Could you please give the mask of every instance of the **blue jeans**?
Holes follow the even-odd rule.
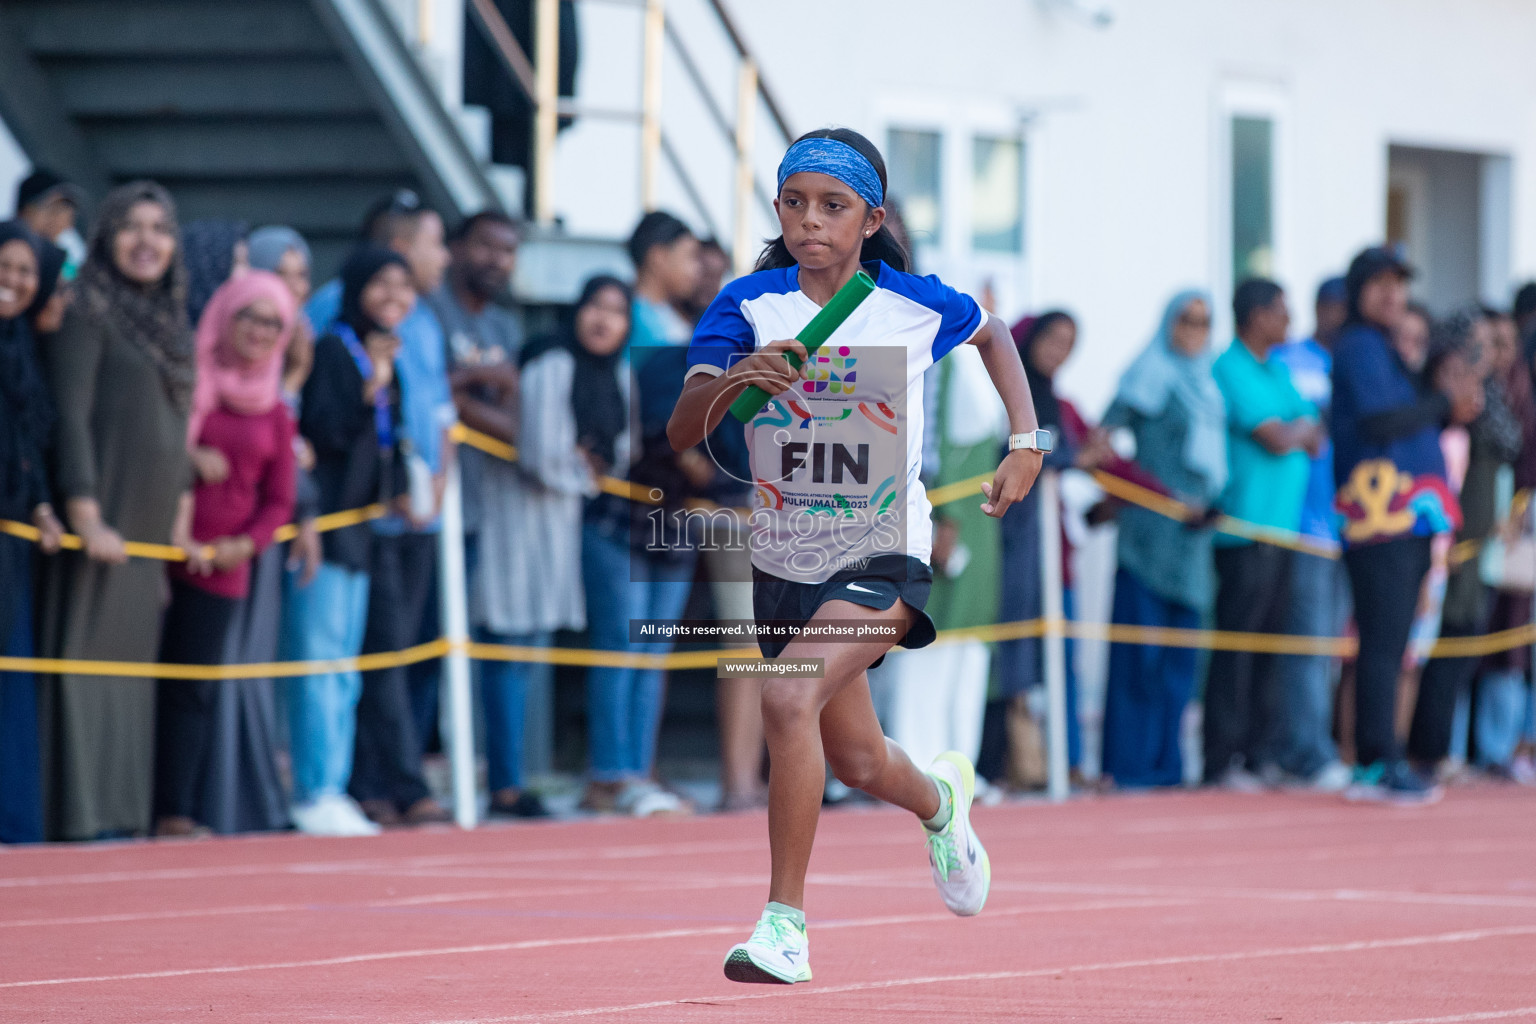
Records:
[[[1478,764],[1485,767],[1508,767],[1526,731],[1528,694],[1523,672],[1505,670],[1486,673],[1480,680],[1472,706],[1473,712],[1472,726]]]
[[[1192,649],[1114,643],[1111,648],[1105,697],[1102,772],[1122,787],[1177,786],[1183,782],[1183,763],[1180,743],[1183,716],[1194,686],[1198,653]],[[1121,567],[1116,576],[1112,621],[1117,624],[1194,629],[1200,625],[1198,611],[1160,597],[1129,571]]]
[[[351,776],[356,728],[356,709],[362,685],[360,672],[348,671],[291,678],[288,684],[288,706],[295,803],[306,803],[320,797],[344,794]],[[309,587],[299,586],[296,572],[286,576],[282,647],[284,660],[313,660],[355,657],[361,652],[367,619],[370,575],[324,562]]]
[[[36,843],[44,840],[38,721],[35,682],[31,673],[0,673],[0,843]],[[10,545],[10,550],[0,555],[0,564],[14,573],[14,578],[0,579],[0,587],[14,588],[11,595],[0,595],[0,609],[11,599],[9,614],[0,613],[0,653],[14,657],[26,658],[34,656],[30,544],[16,538],[0,535],[0,545]]]
[[[1296,777],[1310,777],[1338,757],[1332,731],[1334,694],[1339,660],[1329,655],[1282,655],[1278,672],[1285,719],[1284,732],[1286,739],[1279,760],[1280,767]],[[1347,574],[1342,561],[1297,552],[1292,562],[1291,597],[1285,631],[1292,635],[1340,637],[1351,613],[1351,599]]]
[[[485,660],[479,663],[482,705],[485,722],[485,744],[488,767],[488,784],[491,792],[512,788],[521,789],[523,785],[524,735],[525,713],[529,682],[551,676],[553,666],[547,663],[518,662]],[[552,644],[552,633],[499,635],[480,628],[476,633],[476,640],[482,643],[547,648]]]
[[[629,644],[630,619],[671,619],[682,615],[692,582],[694,555],[670,561],[653,560],[632,552],[626,535],[613,536],[596,523],[583,525],[582,563],[591,644],[595,649],[641,653],[665,653],[672,644]],[[654,760],[656,740],[663,708],[664,672],[659,669],[593,667],[587,673],[587,706],[592,779],[605,782],[650,777]]]

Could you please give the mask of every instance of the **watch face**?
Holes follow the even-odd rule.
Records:
[[[1028,450],[1042,453],[1048,453],[1052,451],[1052,439],[1049,431],[1043,429],[1009,436],[1009,450]]]

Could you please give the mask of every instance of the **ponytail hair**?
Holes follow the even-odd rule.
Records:
[[[860,261],[864,263],[879,261],[900,272],[910,272],[911,262],[909,253],[886,224],[882,223],[879,229],[862,243]],[[869,161],[878,176],[883,192],[887,189],[887,173],[883,157],[873,143],[861,134],[848,128],[824,128],[807,132],[794,142],[817,138],[831,139],[848,145]],[[759,256],[754,267],[755,272],[793,267],[797,263],[781,235],[768,243]]]

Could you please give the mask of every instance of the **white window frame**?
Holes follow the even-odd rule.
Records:
[[[1286,88],[1277,82],[1228,80],[1218,84],[1213,108],[1211,181],[1212,187],[1210,283],[1214,299],[1212,344],[1218,350],[1225,347],[1234,334],[1230,299],[1236,282],[1233,278],[1232,120],[1238,116],[1268,119],[1272,126],[1271,213],[1274,279],[1287,290],[1294,315],[1312,284],[1300,279],[1293,242],[1293,173],[1292,104]]]
[[[922,273],[939,275],[951,286],[977,295],[989,280],[993,285],[998,312],[1006,318],[1028,308],[1033,296],[1031,271],[1035,217],[1031,182],[1035,180],[1036,144],[1029,111],[992,99],[974,97],[888,96],[874,102],[870,128],[877,134],[872,139],[883,152],[891,129],[930,131],[939,134],[941,147],[940,174],[941,232],[938,244],[923,252]],[[972,225],[974,141],[979,136],[1019,139],[1023,147],[1020,205],[1023,222],[1021,253],[1014,254],[976,251],[972,245]]]

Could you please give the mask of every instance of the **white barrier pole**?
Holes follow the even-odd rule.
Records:
[[[1064,801],[1069,796],[1066,690],[1066,656],[1063,623],[1064,614],[1059,474],[1048,468],[1040,474],[1037,490],[1039,494],[1042,572],[1042,611],[1046,626],[1043,638],[1047,713],[1048,792],[1050,799],[1057,802]]]
[[[477,823],[476,765],[474,747],[470,667],[465,645],[469,638],[461,479],[458,458],[450,457],[446,470],[446,486],[442,504],[439,540],[439,590],[441,623],[445,635],[453,646],[443,659],[443,684],[441,694],[441,718],[444,723],[443,738],[450,755],[453,800],[455,821],[461,828],[472,829]]]

